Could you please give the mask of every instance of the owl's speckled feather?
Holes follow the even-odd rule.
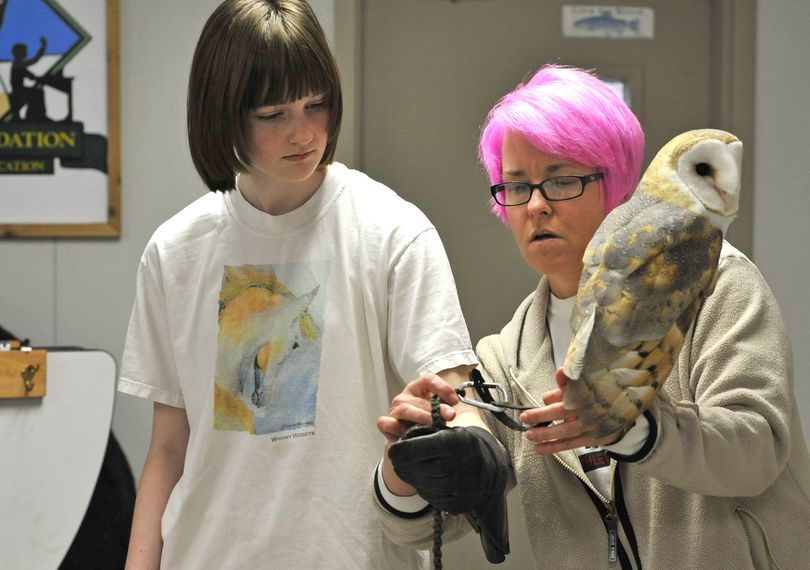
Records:
[[[594,235],[583,257],[584,267],[572,316],[573,336],[562,371],[571,379],[564,398],[567,409],[579,409],[583,421],[595,423],[597,438],[627,428],[651,404],[674,365],[686,334],[704,298],[712,292],[724,234],[737,212],[742,144],[732,133],[707,129],[682,133],[664,146],[647,169],[630,201],[610,212]]]

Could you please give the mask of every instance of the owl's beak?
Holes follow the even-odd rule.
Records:
[[[716,190],[724,206],[723,211],[724,215],[732,215],[736,214],[739,206],[736,198],[736,194],[734,195],[719,189]]]

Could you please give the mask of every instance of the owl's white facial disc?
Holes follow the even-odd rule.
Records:
[[[678,175],[724,233],[739,208],[739,201],[742,149],[742,143],[738,141],[727,144],[719,140],[702,140],[682,154],[678,161]]]

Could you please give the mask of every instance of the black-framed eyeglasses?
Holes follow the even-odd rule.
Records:
[[[592,174],[581,176],[574,175],[558,176],[552,177],[535,184],[527,182],[505,182],[491,186],[490,191],[496,203],[503,206],[518,206],[529,202],[533,191],[537,189],[547,201],[561,201],[573,199],[582,195],[587,184],[604,178],[603,173],[597,172]]]

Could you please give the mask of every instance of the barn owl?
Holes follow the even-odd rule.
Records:
[[[704,298],[712,293],[722,240],[738,209],[742,144],[732,133],[706,129],[685,132],[665,144],[651,163],[630,200],[608,214],[592,238],[583,257],[584,268],[571,318],[573,335],[562,371],[570,378],[563,402],[568,409],[581,409],[580,418],[596,425],[596,438],[628,428],[651,403],[673,367],[685,337]]]

